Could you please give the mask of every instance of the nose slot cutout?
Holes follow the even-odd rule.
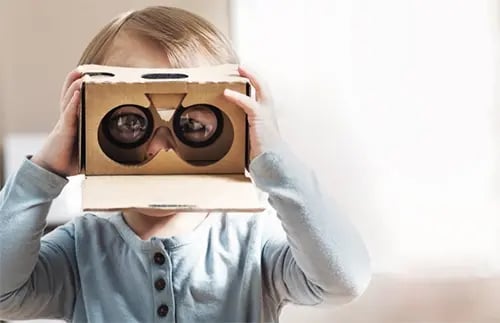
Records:
[[[159,115],[162,120],[169,122],[172,118],[174,114],[176,109],[180,107],[181,103],[186,95],[186,93],[177,93],[165,94],[148,93],[146,96],[150,102],[151,108],[155,110]]]
[[[162,151],[168,151],[171,149],[175,149],[175,141],[171,132],[169,128],[162,126],[157,129],[153,134],[151,141],[147,144],[147,156],[149,160],[153,158]]]

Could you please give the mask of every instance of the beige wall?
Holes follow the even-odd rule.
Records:
[[[229,29],[228,8],[228,0],[203,1],[199,0],[173,0],[167,1],[141,0],[126,0],[100,1],[96,0],[76,1],[59,1],[18,0],[14,1],[0,1],[0,24],[2,40],[0,55],[0,139],[8,132],[30,132],[49,131],[57,119],[59,90],[66,73],[74,67],[84,47],[100,27],[120,12],[157,4],[170,5],[184,8],[201,15],[213,22],[227,34]]]

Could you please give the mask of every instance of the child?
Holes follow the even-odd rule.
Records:
[[[176,214],[155,210],[125,210],[104,218],[89,214],[77,218],[41,238],[50,204],[67,182],[66,177],[77,174],[76,151],[78,112],[82,75],[76,70],[69,73],[62,89],[60,119],[42,148],[30,159],[26,159],[16,174],[9,179],[0,194],[0,319],[59,318],[76,322],[224,322],[277,321],[282,307],[288,303],[314,305],[322,303],[344,304],[360,295],[367,286],[370,275],[368,254],[358,234],[333,208],[330,200],[319,189],[314,174],[305,168],[289,150],[280,137],[272,113],[270,94],[255,75],[241,67],[240,74],[248,78],[256,91],[256,100],[226,89],[225,98],[241,107],[247,114],[250,127],[251,155],[250,173],[258,187],[269,195],[269,201],[274,209],[258,215],[188,213]],[[79,63],[134,67],[191,67],[238,62],[236,55],[223,35],[204,19],[179,9],[164,7],[152,7],[125,14],[113,20],[90,42]],[[165,148],[160,137],[151,144],[151,153]]]

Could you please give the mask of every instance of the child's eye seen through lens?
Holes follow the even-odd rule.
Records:
[[[134,143],[141,140],[144,136],[146,132],[148,123],[146,118],[141,115],[133,113],[125,113],[120,115],[114,116],[110,119],[109,124],[109,130],[111,135],[116,141],[124,143]]]
[[[218,128],[222,126],[220,123],[220,119],[213,108],[206,106],[201,105],[187,108],[180,114],[178,121],[178,135],[187,142],[198,144],[202,144],[207,142],[213,138]]]
[[[183,116],[180,121],[181,125],[182,128],[184,132],[192,132],[206,129],[205,125],[202,124],[202,123],[190,118],[187,116]]]
[[[111,111],[105,116],[101,125],[103,131],[108,140],[114,144],[122,148],[133,148],[141,145],[147,141],[152,132],[153,121],[151,112],[144,108],[139,106],[129,105],[125,105],[116,108]]]

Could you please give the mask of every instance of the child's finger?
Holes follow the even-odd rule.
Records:
[[[61,102],[61,107],[62,111],[60,112],[64,112],[64,111],[69,104],[69,103],[72,98],[74,93],[77,91],[79,92],[82,84],[83,80],[82,78],[79,78],[72,83],[65,94],[62,101]]]
[[[79,105],[80,101],[80,90],[73,91],[73,95],[70,99],[70,100],[63,113],[63,123],[65,128],[70,129],[76,129],[78,124]]]
[[[256,92],[256,97],[257,101],[261,102],[265,102],[269,100],[270,98],[270,94],[266,87],[263,84],[259,79],[256,74],[252,71],[251,71],[246,67],[238,66],[238,70],[241,76],[248,78],[252,86],[255,88]]]
[[[82,76],[82,73],[76,69],[72,71],[67,75],[62,88],[60,98],[60,102],[63,100],[68,90],[68,89],[73,82]]]
[[[252,117],[256,115],[259,105],[256,101],[249,97],[245,95],[235,91],[229,89],[225,89],[224,94],[225,97],[231,102],[237,105],[244,110],[244,111],[248,116]]]

